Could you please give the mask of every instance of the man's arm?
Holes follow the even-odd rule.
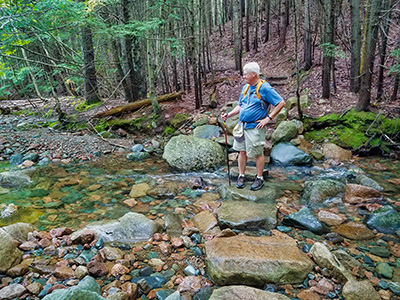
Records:
[[[261,129],[265,126],[280,112],[283,107],[285,107],[286,103],[284,100],[281,100],[274,108],[271,112],[266,118],[259,120],[255,121],[258,123],[256,127],[257,129]]]
[[[225,122],[227,119],[236,115],[240,112],[240,108],[241,108],[238,104],[232,111],[227,114],[226,113],[222,113],[221,115],[221,119]]]

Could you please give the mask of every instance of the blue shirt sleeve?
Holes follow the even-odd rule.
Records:
[[[279,102],[283,100],[283,99],[275,90],[269,83],[265,82],[260,88],[259,93],[263,100],[268,102],[274,106],[276,106]]]

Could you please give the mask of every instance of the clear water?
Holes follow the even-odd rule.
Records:
[[[18,210],[9,217],[0,218],[0,227],[18,222],[26,222],[35,224],[40,230],[48,230],[52,228],[64,226],[78,229],[93,221],[119,218],[129,211],[140,212],[153,219],[161,218],[167,213],[180,208],[190,217],[199,210],[193,203],[204,194],[210,193],[217,194],[219,186],[228,182],[226,170],[222,168],[213,173],[174,173],[161,157],[148,159],[142,162],[129,162],[123,156],[115,157],[108,156],[96,162],[88,162],[65,166],[52,164],[44,167],[37,167],[31,176],[32,182],[31,186],[0,191],[0,205],[4,207],[11,203],[17,206]],[[379,158],[356,159],[352,164],[341,165],[336,167],[321,165],[310,167],[288,167],[268,166],[269,176],[266,184],[275,185],[279,190],[280,200],[289,203],[298,204],[305,181],[326,178],[346,180],[360,168],[369,176],[385,187],[385,196],[394,201],[400,201],[400,187],[395,179],[400,179],[400,162],[392,160]],[[122,201],[132,198],[129,195],[133,184],[145,182],[154,188],[158,186],[173,186],[176,190],[175,195],[169,198],[160,197],[154,198],[149,196],[141,197],[136,206],[130,207]],[[207,186],[203,189],[196,190],[192,189],[193,182],[197,177],[201,177],[207,182]],[[17,168],[4,162],[0,164],[0,172],[13,170]]]

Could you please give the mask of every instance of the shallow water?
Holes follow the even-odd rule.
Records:
[[[32,184],[28,187],[9,189],[8,193],[0,194],[0,205],[6,206],[11,203],[17,205],[18,210],[9,217],[0,218],[0,227],[18,222],[26,222],[35,224],[40,230],[48,230],[55,227],[66,226],[75,229],[81,228],[90,222],[101,220],[116,219],[131,211],[140,212],[153,219],[162,218],[166,213],[181,209],[189,217],[198,211],[198,207],[192,205],[195,200],[205,193],[218,193],[218,188],[228,182],[226,170],[222,168],[213,173],[192,173],[178,174],[173,172],[161,157],[151,158],[141,162],[129,162],[122,156],[117,157],[105,157],[96,162],[88,162],[70,165],[52,165],[41,167],[36,167],[31,175]],[[354,179],[355,175],[361,170],[378,182],[385,188],[385,197],[395,201],[400,201],[400,188],[393,179],[400,178],[400,162],[381,158],[363,158],[355,160],[352,164],[343,164],[335,167],[324,165],[317,165],[310,167],[281,167],[272,165],[268,165],[269,175],[265,185],[273,185],[278,189],[279,201],[294,205],[300,205],[301,194],[305,181],[325,178],[340,179],[345,181]],[[130,207],[122,201],[131,198],[129,194],[133,185],[145,182],[154,188],[159,185],[164,186],[170,184],[178,191],[173,195],[167,195],[155,198],[148,196],[139,198],[137,205]],[[193,183],[197,177],[202,177],[207,184],[203,189],[192,190]],[[17,168],[6,163],[0,163],[0,172],[13,170]]]

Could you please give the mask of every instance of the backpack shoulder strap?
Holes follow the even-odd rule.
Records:
[[[250,86],[251,85],[247,84],[244,91],[243,96],[244,97],[248,91]]]
[[[265,80],[260,80],[257,85],[256,90],[256,94],[259,100],[260,98],[261,100],[261,97],[259,93],[260,87],[261,89],[262,84],[266,82]]]

